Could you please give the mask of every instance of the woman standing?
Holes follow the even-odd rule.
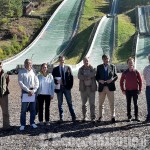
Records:
[[[46,125],[50,125],[49,119],[50,113],[49,106],[50,108],[50,102],[52,98],[53,100],[54,92],[54,81],[53,76],[49,73],[48,72],[48,65],[45,63],[44,62],[41,66],[41,71],[38,75],[39,82],[38,97],[37,96],[38,100],[38,109],[39,107],[38,113],[38,117],[40,124],[40,125],[44,125],[43,118],[43,106],[45,102],[45,117]]]

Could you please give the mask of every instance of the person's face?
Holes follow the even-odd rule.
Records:
[[[128,67],[130,68],[134,68],[134,60],[129,60],[128,63]]]
[[[65,58],[63,57],[59,59],[60,64],[63,65],[65,62]]]
[[[103,58],[103,62],[106,66],[109,62],[109,58],[107,57],[105,58]]]
[[[32,63],[33,62],[30,61],[26,62],[25,67],[26,69],[30,71],[32,68]]]
[[[88,59],[84,59],[83,62],[85,66],[88,66],[89,64],[89,60]]]
[[[46,64],[42,66],[42,72],[45,73],[46,73],[48,69]]]

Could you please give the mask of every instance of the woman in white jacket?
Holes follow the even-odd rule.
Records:
[[[53,76],[49,73],[48,72],[48,65],[45,63],[44,62],[41,66],[41,71],[38,75],[39,82],[39,86],[37,94],[39,95],[37,96],[38,102],[38,117],[40,124],[40,125],[44,125],[43,118],[43,106],[45,102],[45,117],[46,125],[50,125],[49,119],[50,117],[50,112],[49,107],[50,109],[50,102],[52,98],[53,100],[54,92],[54,81]]]

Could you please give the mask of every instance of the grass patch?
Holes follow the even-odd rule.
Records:
[[[88,40],[90,35],[93,28],[93,23],[95,23],[98,19],[99,18],[103,16],[109,12],[109,3],[103,0],[85,0],[85,4],[82,16],[81,15],[80,26],[77,34],[69,51],[66,56],[67,58],[66,63],[73,64],[75,64],[79,62],[86,53],[87,51]]]
[[[135,27],[133,23],[132,25],[130,18],[127,16],[123,15],[119,15],[118,18],[118,47],[115,51],[113,57],[113,63],[117,64],[118,63],[125,63],[128,57],[131,56],[132,51],[133,37],[134,39]]]

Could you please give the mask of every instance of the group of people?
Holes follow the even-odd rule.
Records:
[[[59,56],[59,65],[53,68],[52,74],[48,72],[48,64],[42,63],[40,72],[37,75],[32,67],[32,62],[30,59],[26,59],[24,63],[24,68],[20,70],[18,76],[18,80],[21,90],[21,100],[20,129],[21,131],[25,130],[26,122],[26,113],[29,109],[30,113],[30,124],[32,128],[37,128],[37,125],[34,123],[36,114],[38,114],[39,125],[50,125],[50,103],[54,96],[54,92],[56,93],[58,101],[59,119],[59,123],[63,123],[63,95],[65,96],[72,119],[72,122],[76,122],[76,116],[72,102],[71,90],[73,86],[73,76],[71,68],[65,64],[65,56]],[[118,78],[116,69],[115,65],[110,63],[110,59],[108,55],[104,54],[102,57],[103,63],[97,66],[96,70],[89,62],[89,58],[85,57],[83,60],[83,66],[79,68],[78,73],[79,85],[79,89],[81,97],[82,105],[82,116],[83,114],[82,122],[85,122],[87,119],[87,101],[89,101],[91,122],[101,122],[103,118],[104,107],[104,103],[106,95],[109,101],[110,108],[111,122],[114,123],[116,122],[115,116],[114,97],[114,92],[116,89],[115,82]],[[122,93],[126,96],[127,104],[127,113],[128,121],[130,122],[132,118],[131,111],[131,100],[133,97],[135,121],[139,121],[138,110],[138,96],[141,92],[142,88],[142,79],[139,71],[135,69],[134,64],[134,58],[129,57],[127,61],[128,69],[123,72],[121,76],[120,82],[120,86]],[[0,104],[2,108],[3,118],[3,129],[9,129],[10,125],[9,123],[8,102],[8,96],[9,92],[8,88],[9,80],[9,76],[2,68],[2,62],[0,62]],[[148,113],[147,115],[146,122],[150,122],[150,65],[145,67],[143,72],[144,78],[146,81],[146,91],[147,109]],[[95,95],[98,88],[99,95],[99,108],[98,119],[96,119],[95,112]],[[44,108],[45,103],[45,117],[43,120]],[[150,54],[148,58],[150,64]]]

